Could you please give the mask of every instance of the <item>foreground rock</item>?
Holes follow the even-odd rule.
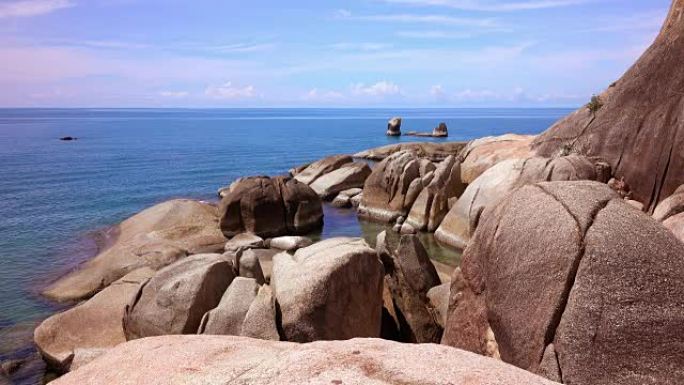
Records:
[[[388,136],[401,136],[401,127],[402,119],[398,117],[393,117],[395,118],[390,119],[388,123],[386,134]]]
[[[371,173],[371,169],[366,163],[360,162],[348,163],[333,171],[322,176],[314,181],[310,186],[322,199],[329,200],[333,198],[339,193],[346,190],[354,188],[359,188],[363,187],[365,180]]]
[[[321,340],[346,339],[357,337],[380,337],[383,268],[375,252],[362,239],[346,238],[332,238],[299,250],[293,256],[286,253],[275,255],[271,283],[280,310],[283,336],[287,341],[306,342]]]
[[[55,370],[61,373],[76,369],[117,345],[126,341],[121,320],[124,315],[125,307],[133,300],[141,285],[155,273],[150,268],[142,268],[126,275],[84,303],[58,314],[53,315],[42,323],[34,332],[34,340],[45,361]]]
[[[127,307],[123,323],[126,336],[128,340],[146,337],[173,334],[193,334],[197,332],[204,314],[217,307],[224,293],[233,280],[234,275],[231,263],[222,258],[221,255],[196,255],[180,261],[161,270],[139,289],[134,301]]]
[[[652,218],[634,209],[604,184],[592,182],[553,182],[524,186],[484,213],[474,239],[464,254],[462,283],[452,287],[450,312],[443,342],[484,354],[487,327],[491,326],[503,360],[530,371],[542,373],[570,384],[675,384],[684,382],[684,358],[679,347],[684,345],[684,245]]]
[[[221,250],[227,239],[219,232],[217,211],[214,206],[191,200],[172,200],[149,208],[124,221],[114,228],[115,237],[112,242],[93,259],[85,263],[81,268],[59,280],[48,288],[43,294],[49,298],[59,301],[77,300],[90,297],[110,284],[132,271],[145,266],[157,270],[187,256],[190,253],[211,252]]]
[[[673,216],[664,221],[663,225],[674,234],[676,238],[683,242],[684,242],[684,212]]]
[[[681,91],[684,87],[684,73],[680,65],[684,59],[684,0],[674,0],[669,14],[660,33],[651,46],[623,76],[603,93],[572,114],[558,122],[534,141],[534,148],[538,153],[545,156],[566,150],[575,151],[590,156],[599,156],[610,163],[616,176],[623,177],[633,193],[633,199],[645,203],[646,211],[652,212],[656,205],[671,194],[684,183],[684,157],[681,150],[684,146],[684,121],[681,117],[684,108],[681,102]]]
[[[415,153],[418,157],[427,159],[433,162],[441,162],[449,156],[455,156],[459,154],[468,142],[456,142],[434,143],[424,142],[422,143],[402,143],[384,146],[364,151],[354,154],[354,158],[380,161],[397,152],[408,151]]]
[[[222,297],[218,306],[205,314],[198,329],[198,334],[226,335],[233,335],[237,336],[241,335],[243,323],[252,303],[255,299],[259,290],[259,286],[256,280],[252,278],[237,277],[233,281]]]
[[[530,146],[535,137],[526,135],[506,134],[506,135],[487,137],[474,140],[468,143],[461,153],[462,162],[461,169],[461,178],[464,183],[470,184],[486,171],[495,165],[503,161],[513,159],[525,159],[534,156]]]
[[[380,385],[388,384],[483,385],[552,385],[550,381],[498,361],[441,345],[411,345],[376,339],[360,339],[302,344],[264,341],[237,337],[215,336],[167,336],[128,342],[90,365],[56,380],[54,385],[100,385],[123,384],[137,385],[188,384],[239,384],[262,385],[270,384],[289,385],[312,384]]]
[[[593,163],[588,158],[577,156],[569,156],[551,159],[535,157],[526,159],[511,159],[497,164],[486,171],[472,183],[466,189],[446,215],[435,232],[435,238],[442,243],[460,249],[465,248],[478,225],[481,214],[486,207],[495,204],[509,192],[516,188],[526,184],[545,181],[584,180],[596,180],[600,178],[605,178],[604,172],[599,172],[601,166]]]
[[[220,229],[226,237],[232,237],[240,233],[248,232],[263,237],[270,237],[291,234],[305,233],[321,228],[323,223],[322,203],[319,197],[309,186],[294,179],[279,177],[274,178],[264,177],[241,178],[238,183],[231,187],[230,192],[223,198],[219,207],[220,222]]]

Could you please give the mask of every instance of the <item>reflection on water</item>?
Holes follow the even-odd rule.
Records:
[[[313,235],[314,240],[341,236],[362,237],[373,247],[375,247],[377,235],[381,232],[387,230],[387,240],[393,249],[398,243],[400,235],[393,231],[388,225],[359,220],[354,209],[341,209],[333,207],[328,204],[324,204],[324,218],[325,222],[324,227],[321,233]],[[461,258],[461,252],[441,246],[435,239],[433,233],[420,233],[419,237],[425,248],[432,259],[451,266],[459,266]]]

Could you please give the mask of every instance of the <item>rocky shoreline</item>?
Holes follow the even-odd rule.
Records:
[[[684,384],[684,171],[683,167],[684,120],[672,118],[682,112],[668,100],[659,100],[670,109],[659,125],[641,121],[661,110],[650,97],[636,92],[645,78],[657,83],[666,76],[684,87],[683,71],[651,64],[684,58],[684,0],[675,0],[661,35],[632,70],[600,97],[606,103],[585,106],[538,136],[507,135],[477,139],[466,143],[405,143],[369,150],[353,155],[335,155],[293,168],[287,176],[248,176],[219,189],[220,205],[184,199],[168,201],[145,210],[117,225],[117,237],[94,258],[45,289],[44,295],[58,301],[82,301],[76,306],[46,319],[34,332],[35,343],[47,364],[62,375],[54,384],[169,384],[173,383],[236,384],[543,384]],[[325,203],[356,212],[359,218],[387,226],[372,245],[361,238],[335,237],[315,242],[310,235],[323,227]],[[434,262],[418,236],[430,232],[440,244],[464,251],[460,266],[451,269]],[[631,114],[640,109],[641,124],[625,123],[623,109]],[[391,120],[386,134],[400,135],[401,119]]]

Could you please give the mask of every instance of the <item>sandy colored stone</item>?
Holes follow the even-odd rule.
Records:
[[[305,168],[295,175],[295,179],[308,185],[312,184],[315,180],[324,175],[338,169],[342,166],[353,161],[352,157],[347,155],[336,155],[321,159],[309,165]]]
[[[664,221],[663,225],[674,234],[676,238],[683,242],[684,242],[684,212],[673,216]]]
[[[342,165],[341,167],[316,179],[310,186],[322,199],[329,200],[342,191],[350,189],[363,187],[366,179],[371,173],[370,167],[365,162],[354,162]]]
[[[661,222],[662,222],[673,216],[684,212],[684,185],[675,191],[675,193],[665,199],[657,205],[653,213],[653,218]]]
[[[470,184],[486,171],[495,165],[503,161],[513,159],[525,159],[534,156],[530,146],[535,137],[533,136],[513,134],[506,134],[506,135],[486,137],[474,140],[468,143],[461,154],[462,159],[461,168],[461,179],[463,183]]]
[[[264,285],[259,288],[258,294],[250,306],[242,325],[241,334],[242,336],[267,340],[279,341],[280,338],[276,322],[276,316],[275,299],[269,285]]]
[[[217,306],[205,314],[197,331],[198,334],[222,335],[241,335],[243,322],[252,303],[256,297],[259,289],[258,283],[252,278],[236,277],[225,292]]]
[[[422,142],[414,143],[401,143],[388,145],[364,151],[354,154],[354,158],[373,160],[380,161],[395,153],[405,151],[410,151],[414,153],[419,157],[435,162],[441,162],[447,157],[451,155],[457,156],[467,144],[466,142],[446,142],[442,143]]]

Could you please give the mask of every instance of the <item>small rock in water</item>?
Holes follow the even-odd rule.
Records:
[[[391,119],[390,119],[388,123],[386,135],[389,136],[400,136],[401,134],[401,127],[402,119],[399,117],[395,117]]]
[[[439,127],[434,128],[433,131],[432,136],[435,137],[448,137],[448,132],[447,125],[443,122],[442,122],[437,126]]]
[[[351,200],[349,196],[341,194],[339,194],[331,203],[333,207],[340,208],[347,208],[351,206]]]
[[[63,141],[73,141],[78,139],[78,138],[70,136],[64,136],[66,137],[61,137],[60,140]]]

